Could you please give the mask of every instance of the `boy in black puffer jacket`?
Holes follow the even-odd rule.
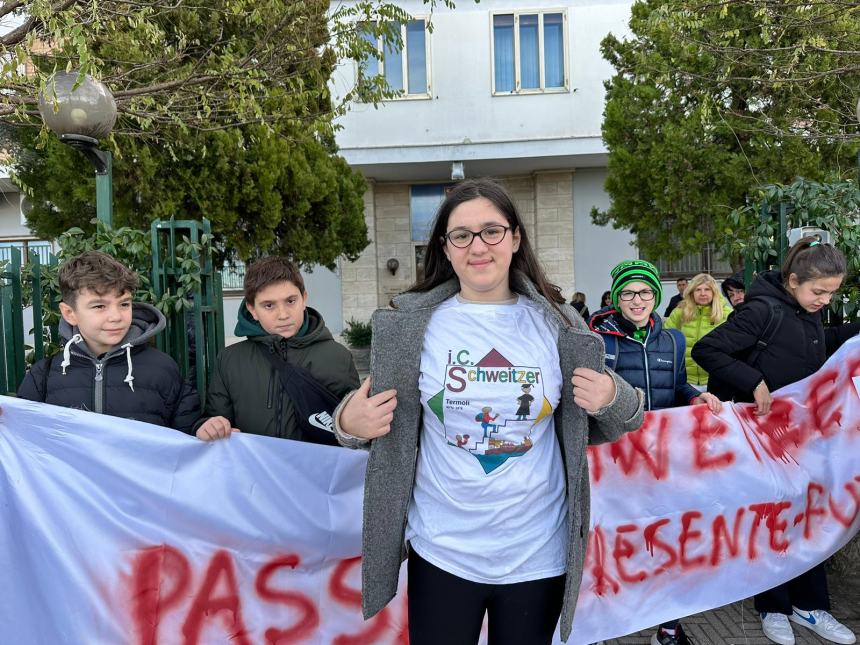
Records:
[[[65,345],[62,353],[42,360],[32,366],[16,393],[20,398],[147,422],[190,433],[200,414],[200,404],[198,394],[183,381],[175,360],[148,344],[166,325],[165,317],[151,305],[131,302],[138,283],[137,275],[110,256],[98,251],[88,251],[67,261],[60,268],[61,314],[60,333]]]
[[[234,431],[333,445],[337,445],[332,429],[331,414],[344,395],[358,388],[359,378],[350,352],[334,340],[319,313],[306,305],[308,297],[300,271],[284,257],[268,257],[256,261],[248,268],[244,283],[244,299],[239,311],[235,335],[248,337],[245,341],[226,347],[219,355],[207,396],[204,418],[198,424],[195,435],[202,440],[225,439]]]

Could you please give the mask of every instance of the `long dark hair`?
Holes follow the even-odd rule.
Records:
[[[492,180],[483,178],[463,181],[450,190],[438,210],[432,227],[424,261],[425,277],[411,286],[408,292],[427,292],[454,277],[455,273],[444,252],[444,243],[449,218],[452,211],[464,203],[480,198],[484,198],[491,202],[506,219],[511,229],[511,234],[518,231],[520,235],[519,249],[513,254],[509,274],[516,270],[520,271],[532,281],[541,295],[570,323],[567,317],[557,305],[566,303],[559,287],[549,282],[529,243],[528,236],[518,211],[510,196],[501,185]]]
[[[844,256],[840,250],[828,243],[822,243],[817,235],[802,238],[792,246],[781,268],[781,277],[784,285],[788,286],[790,274],[795,274],[800,284],[813,279],[843,276],[847,273],[847,264]]]

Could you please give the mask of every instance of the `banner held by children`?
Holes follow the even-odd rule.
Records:
[[[860,467],[855,457],[860,446],[860,337],[845,344],[815,375],[775,392],[770,414],[758,418],[753,404],[725,404],[720,415],[712,415],[704,404],[648,413],[643,427],[614,443],[588,448],[592,490],[591,532],[574,628],[599,641],[746,598],[793,578],[826,559],[850,540],[860,527]]]
[[[0,403],[0,505],[0,564],[9,582],[0,589],[0,619],[8,642],[102,642],[135,644],[408,643],[404,588],[383,613],[365,623],[360,616],[360,541],[364,453],[245,434],[208,444],[166,428],[3,397]],[[643,428],[615,443],[591,448],[592,526],[572,643],[585,643],[630,633],[661,622],[738,600],[792,578],[832,554],[852,537],[860,524],[860,471],[853,456],[860,446],[860,340],[854,338],[815,375],[776,393],[771,414],[759,419],[749,405],[726,405],[719,416],[700,406],[649,413]]]

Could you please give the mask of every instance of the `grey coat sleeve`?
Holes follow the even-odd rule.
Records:
[[[644,393],[639,389],[633,387],[617,375],[610,369],[606,367],[605,372],[614,380],[616,388],[615,398],[608,404],[589,417],[589,444],[612,442],[620,438],[623,434],[636,430],[642,425],[644,418]]]
[[[345,406],[357,390],[353,390],[346,395],[337,406],[333,414],[334,424],[334,432],[337,440],[342,446],[357,449],[355,448],[370,450],[371,440],[356,437],[345,432],[340,425],[340,416]]]

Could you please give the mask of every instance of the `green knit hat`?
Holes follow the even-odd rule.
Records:
[[[655,292],[655,299],[654,308],[659,307],[662,297],[662,286],[660,280],[659,270],[652,263],[642,260],[626,260],[618,264],[611,272],[612,281],[611,294],[612,303],[617,309],[619,294],[625,286],[633,282],[643,282],[650,286]]]

